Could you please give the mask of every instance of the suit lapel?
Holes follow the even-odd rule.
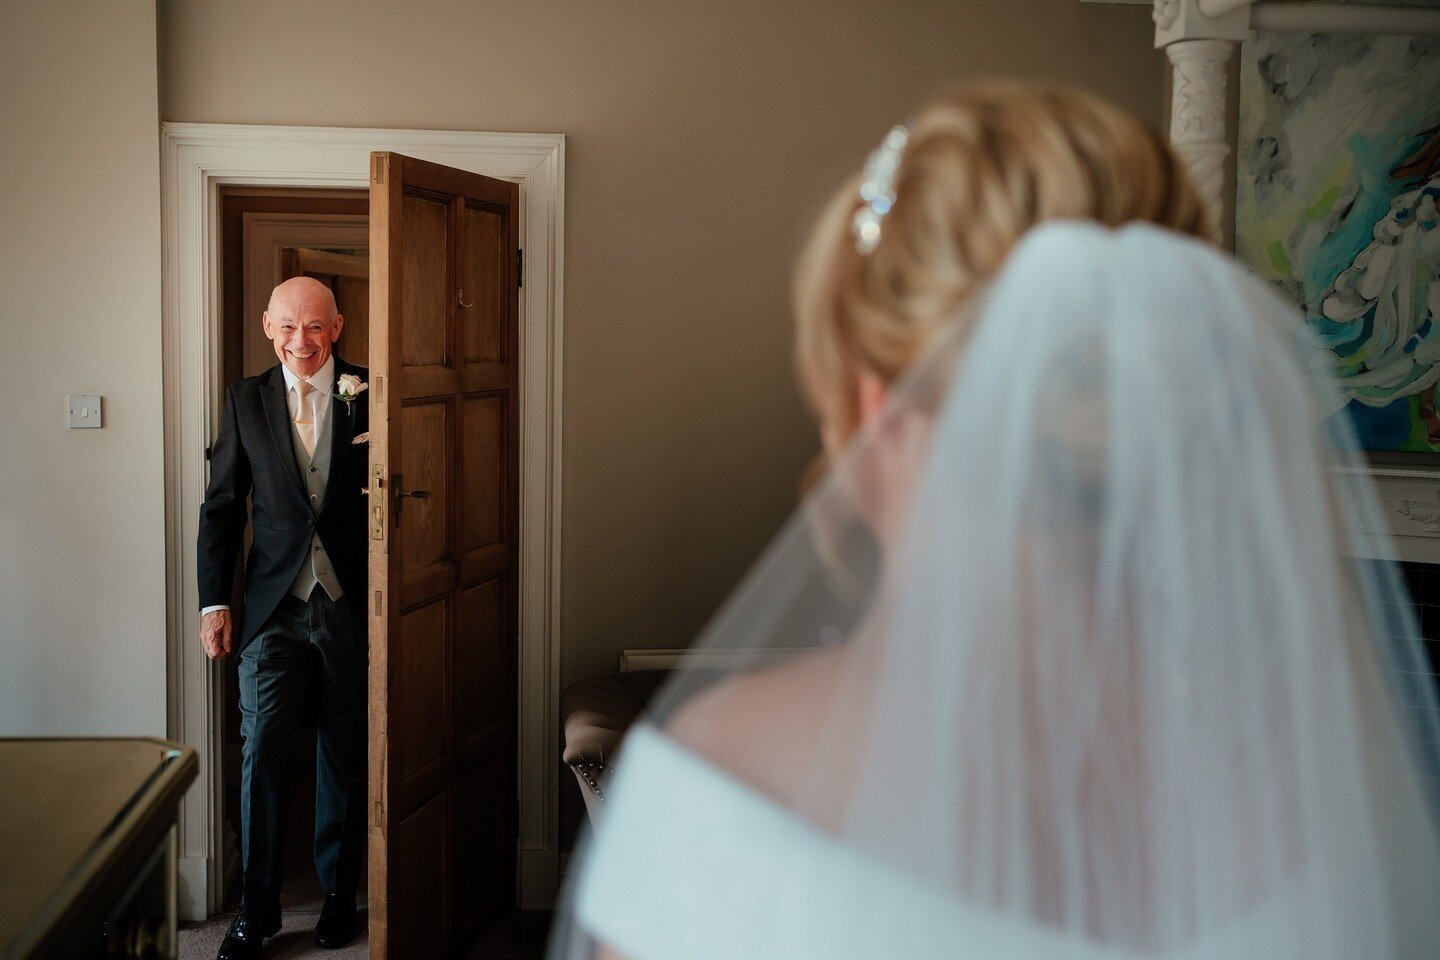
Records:
[[[277,365],[273,370],[265,389],[260,392],[266,419],[276,446],[277,455],[296,487],[304,495],[304,487],[295,453],[295,446],[291,430],[291,418],[286,396],[286,385],[282,367]]]
[[[321,506],[322,511],[333,494],[343,470],[344,458],[350,454],[349,448],[353,439],[355,415],[353,409],[358,400],[347,403],[331,394],[329,411],[331,452],[329,470]],[[352,373],[353,369],[337,357],[335,367],[336,383],[342,374]]]

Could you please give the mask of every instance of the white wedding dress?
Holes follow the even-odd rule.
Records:
[[[1440,715],[1412,615],[1392,563],[1356,560],[1366,530],[1384,528],[1344,420],[1326,420],[1334,389],[1305,366],[1315,351],[1299,313],[1215,249],[1153,227],[1052,223],[1028,233],[988,292],[931,345],[749,574],[696,645],[754,654],[751,666],[724,677],[680,672],[621,748],[611,799],[571,878],[551,956],[589,958],[598,945],[631,960],[933,957],[1226,960],[1392,960],[1440,956],[1440,831],[1437,827]],[[776,651],[804,649],[777,665]]]
[[[1303,877],[1200,941],[1161,953],[1140,953],[1073,937],[1032,921],[964,905],[876,860],[858,854],[645,724],[627,738],[624,767],[614,795],[623,799],[598,833],[573,903],[578,921],[592,934],[630,960],[732,960],[737,957],[822,958],[829,960],[946,956],[1010,958],[1039,957],[1073,960],[1127,960],[1141,957],[1263,959],[1285,955],[1286,919],[1303,896]],[[837,904],[863,905],[867,921],[857,925],[836,923]]]

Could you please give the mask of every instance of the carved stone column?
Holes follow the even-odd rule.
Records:
[[[1227,101],[1226,64],[1235,49],[1249,35],[1252,0],[1154,0],[1155,46],[1166,50],[1172,69],[1171,145],[1188,165],[1206,205],[1216,243],[1225,219],[1225,163],[1229,150],[1225,121]],[[1216,14],[1212,17],[1201,8],[1204,3]]]
[[[1234,41],[1211,39],[1174,41],[1165,48],[1173,69],[1170,139],[1172,146],[1187,164],[1208,210],[1214,241],[1220,242],[1219,232],[1225,216],[1225,161],[1230,151],[1226,130],[1226,65],[1236,46]]]

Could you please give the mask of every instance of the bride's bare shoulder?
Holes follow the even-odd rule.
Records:
[[[680,706],[665,724],[667,733],[679,743],[763,790],[783,797],[796,761],[812,753],[821,733],[820,725],[835,714],[828,707],[835,695],[844,660],[843,647],[799,655],[782,663],[736,676],[710,686]]]

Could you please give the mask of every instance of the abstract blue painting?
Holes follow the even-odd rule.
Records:
[[[1260,32],[1242,46],[1235,252],[1301,307],[1324,347],[1319,361],[1333,370],[1341,404],[1348,409],[1365,449],[1375,451],[1440,452],[1440,237],[1436,206],[1440,193],[1440,37],[1350,36]]]

